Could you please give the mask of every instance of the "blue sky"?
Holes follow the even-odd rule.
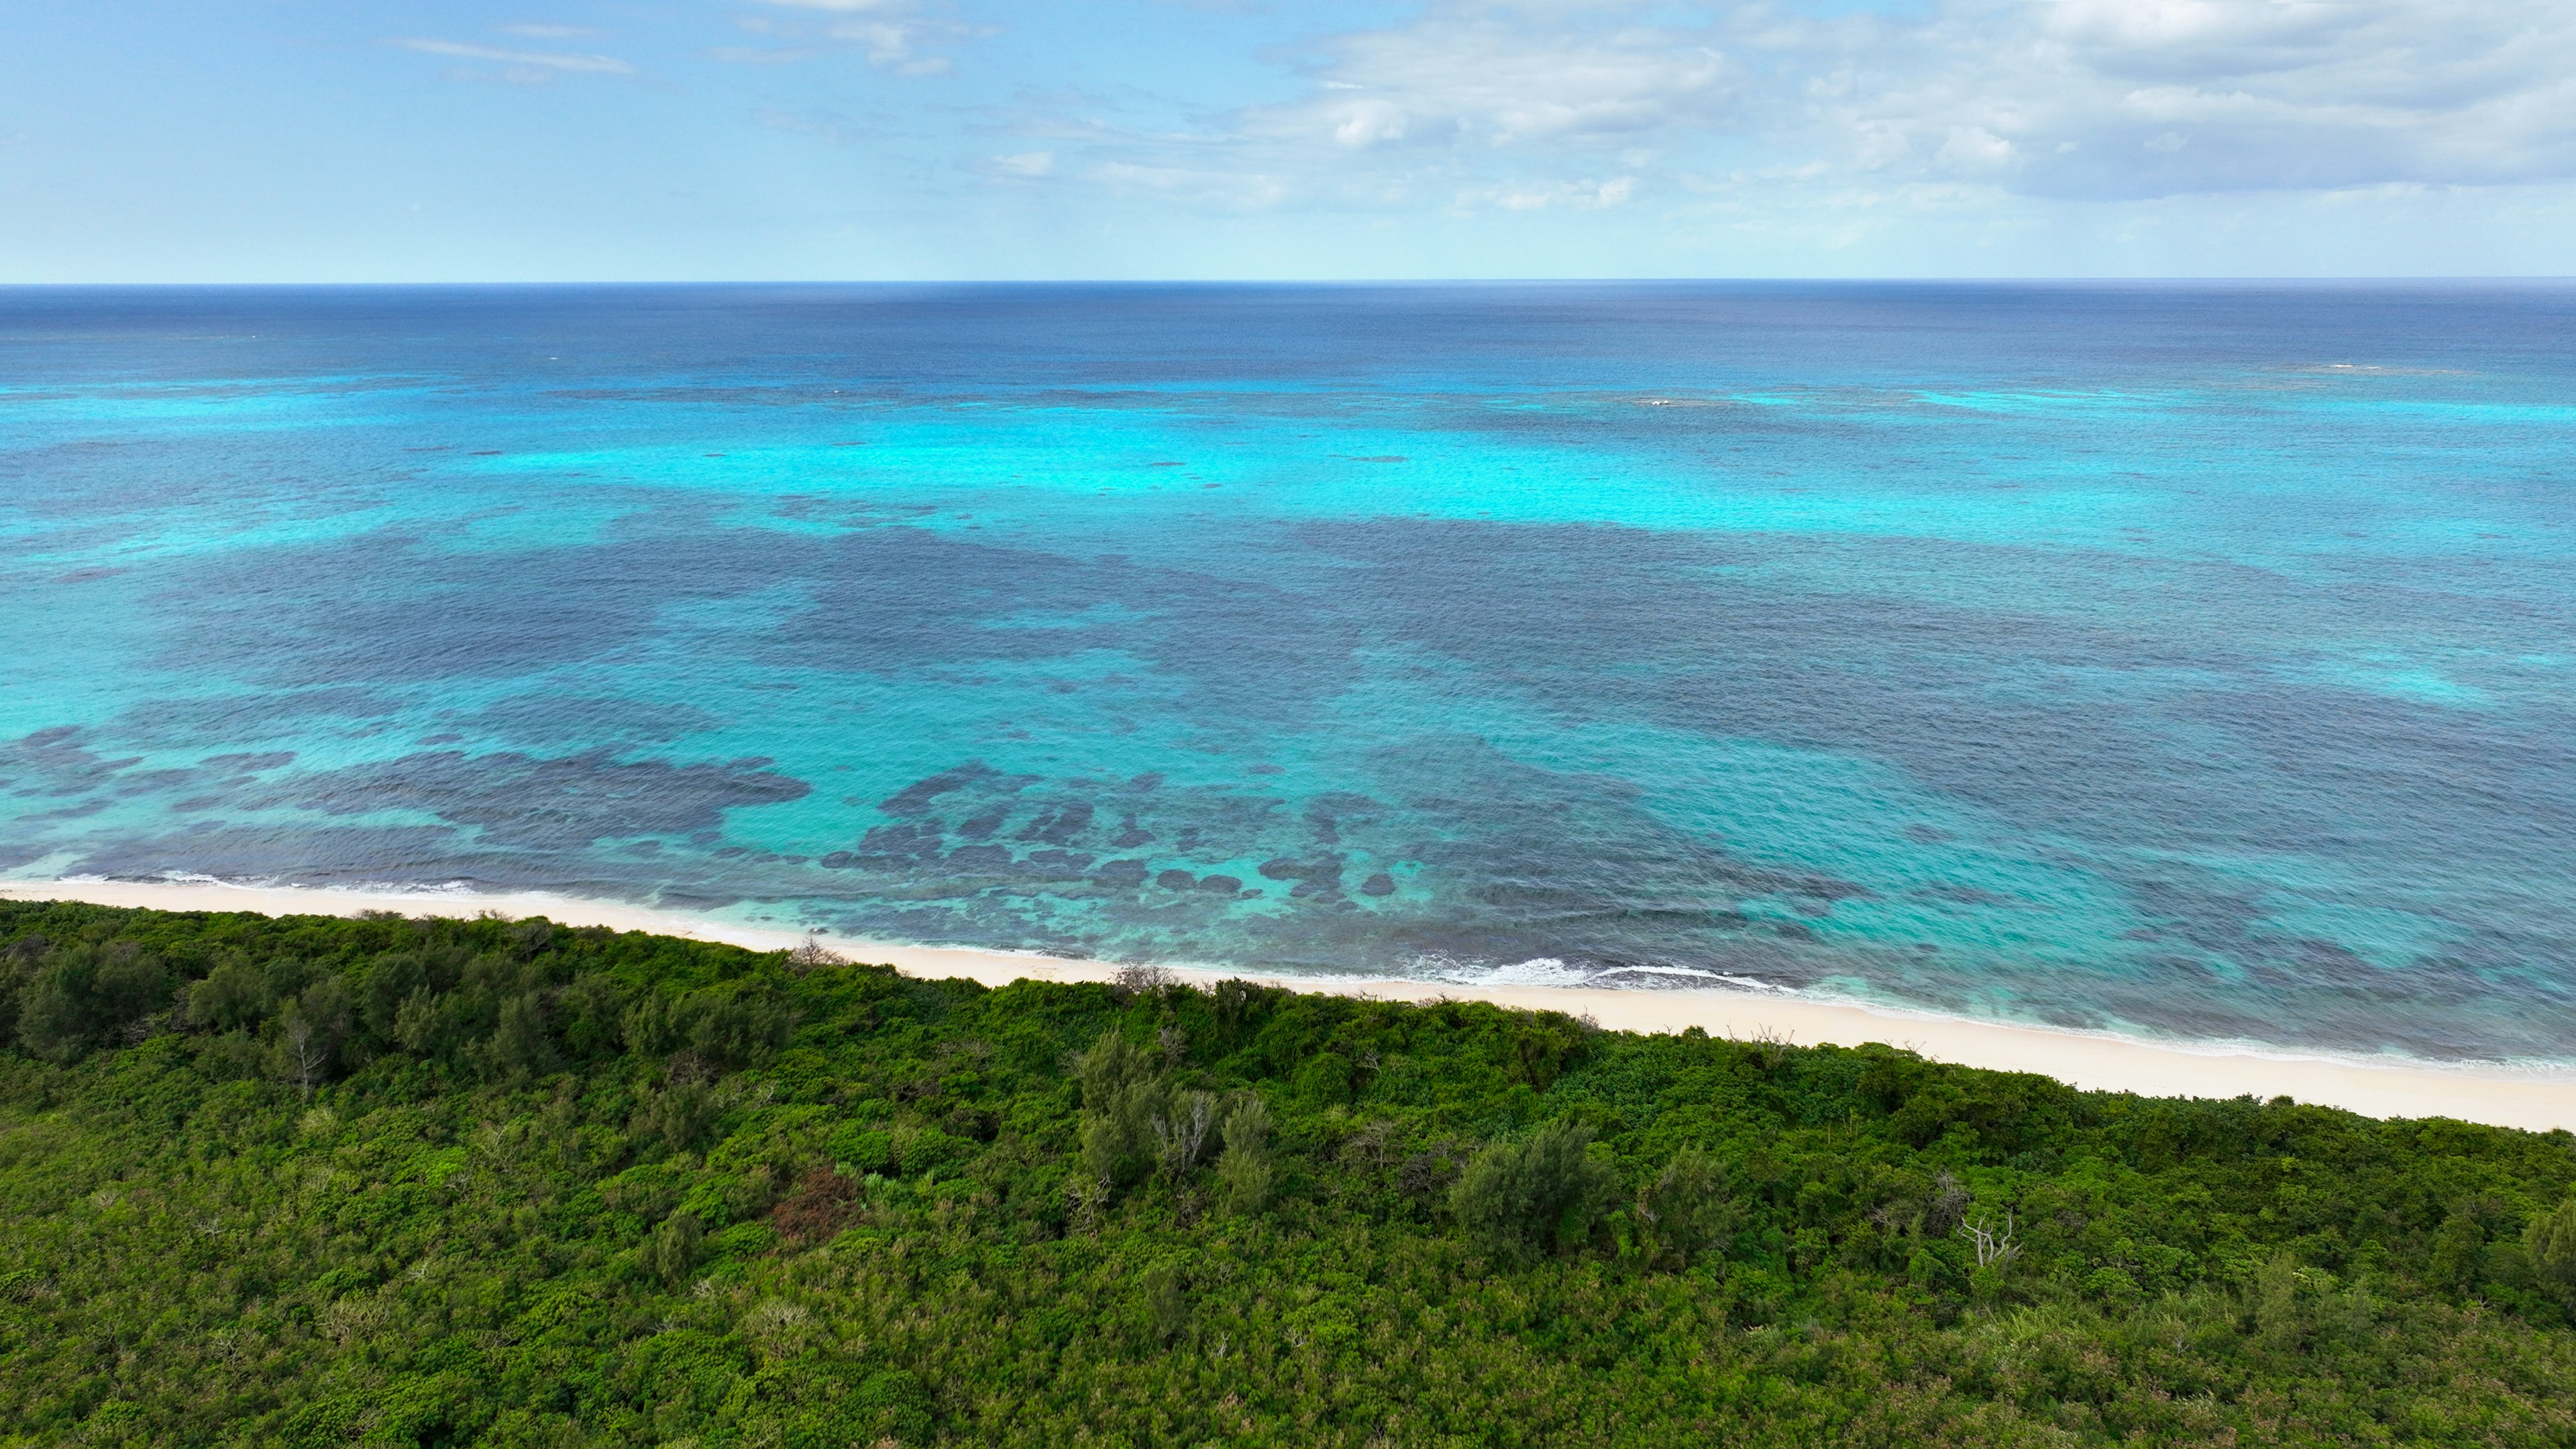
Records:
[[[1747,5],[1206,0],[567,0],[332,3],[328,0],[0,2],[0,281],[1649,276],[2479,275],[2576,273],[2576,5],[2559,0],[1979,0]]]

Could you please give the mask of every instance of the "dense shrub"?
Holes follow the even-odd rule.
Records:
[[[269,918],[0,904],[0,1197],[0,1444],[1401,1445],[2576,1443],[2576,1138],[2251,1101],[2150,1100],[1929,1063],[1905,1053],[1601,1033],[1563,1016],[1295,995],[1232,981],[1202,993],[1144,973],[1110,987],[922,982],[878,968],[528,921]]]

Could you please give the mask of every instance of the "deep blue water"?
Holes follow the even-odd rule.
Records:
[[[1997,1017],[2346,1048],[2576,1059],[2576,289],[2561,287],[1621,285],[1617,286],[0,290],[0,871],[538,887],[824,925],[839,933],[1151,959],[1649,985],[1724,977]]]

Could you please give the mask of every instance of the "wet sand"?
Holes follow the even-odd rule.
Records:
[[[1956,1064],[2043,1074],[2085,1088],[2190,1097],[2282,1096],[2380,1117],[2444,1117],[2537,1130],[2576,1129],[2576,1070],[2438,1065],[2402,1059],[2362,1060],[2216,1044],[2197,1045],[1886,1011],[1783,994],[1728,991],[1466,986],[1417,980],[1334,976],[1272,976],[1234,970],[1173,967],[1181,979],[1202,983],[1234,975],[1296,989],[1406,1000],[1475,999],[1507,1006],[1588,1015],[1606,1028],[1667,1033],[1696,1025],[1716,1036],[1773,1036],[1804,1045],[1885,1042]],[[69,900],[167,910],[346,915],[373,908],[413,915],[471,916],[486,912],[724,942],[762,950],[794,947],[806,934],[630,905],[528,893],[241,886],[209,881],[151,882],[48,880],[0,882],[0,898]],[[1118,964],[964,948],[914,946],[824,936],[822,943],[851,960],[888,964],[917,977],[967,977],[995,987],[1014,980],[1099,981],[1111,978]]]

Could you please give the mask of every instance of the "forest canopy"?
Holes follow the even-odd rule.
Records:
[[[1201,991],[1142,970],[1113,985],[925,981],[811,950],[780,954],[534,920],[269,917],[0,902],[0,1444],[1354,1445],[2576,1443],[2576,1139],[2440,1120],[2380,1121],[2289,1101],[2148,1099],[1927,1062],[1905,1051],[1605,1032],[1575,1018],[1460,1002],[1408,1005],[1225,982]]]

